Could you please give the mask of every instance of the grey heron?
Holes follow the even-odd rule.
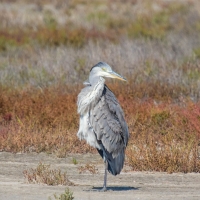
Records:
[[[112,175],[116,175],[120,173],[124,165],[125,151],[128,141],[129,137],[129,133],[127,123],[126,123],[123,111],[117,99],[111,90],[105,85],[105,81],[104,77],[116,78],[125,81],[127,80],[112,70],[112,69],[106,62],[100,62],[91,68],[88,81],[84,83],[85,87],[81,91],[78,96],[77,107],[78,105],[78,112],[80,116],[80,120],[79,129],[77,135],[80,140],[85,139],[89,145],[97,149],[98,153],[100,154],[104,161],[105,165],[104,182],[103,186],[102,191],[106,191],[107,177],[107,171],[109,171]]]

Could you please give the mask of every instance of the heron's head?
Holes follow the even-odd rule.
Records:
[[[103,62],[99,62],[99,63],[92,67],[90,71],[90,78],[97,77],[95,76],[106,77],[118,79],[124,81],[126,81],[126,79],[117,73],[112,70],[112,69],[107,63]]]

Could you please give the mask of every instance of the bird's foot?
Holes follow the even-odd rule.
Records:
[[[102,192],[106,192],[107,190],[107,189],[104,185],[103,188],[99,191]]]

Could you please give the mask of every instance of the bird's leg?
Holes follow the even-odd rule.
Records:
[[[106,186],[107,182],[107,175],[108,163],[106,159],[104,159],[105,167],[104,180],[104,184],[102,190],[103,191],[105,192],[107,190]]]

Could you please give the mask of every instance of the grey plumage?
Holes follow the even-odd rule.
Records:
[[[115,96],[112,92],[105,84],[105,80],[103,77],[117,78],[121,80],[125,80],[123,77],[113,71],[111,67],[107,63],[101,62],[91,68],[89,79],[86,83],[86,87],[82,89],[82,90],[78,96],[78,112],[80,115],[80,123],[79,130],[77,134],[80,139],[85,139],[87,143],[96,148],[104,160],[106,168],[105,170],[104,185],[103,190],[106,191],[106,183],[107,169],[111,174],[116,175],[120,173],[123,167],[124,163],[124,159],[125,149],[128,143],[129,134],[128,129],[121,106]]]

